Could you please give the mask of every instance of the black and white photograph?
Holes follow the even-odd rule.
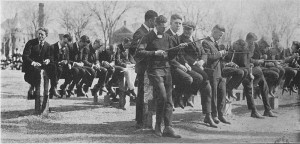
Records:
[[[0,72],[1,114],[1,143],[209,143],[213,144],[222,143],[256,143],[285,144],[300,143],[300,0],[294,0],[140,0],[66,0],[62,1],[30,0],[1,0],[1,68]]]

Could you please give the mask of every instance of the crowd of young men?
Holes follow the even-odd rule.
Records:
[[[23,56],[25,79],[31,86],[28,92],[29,99],[34,98],[40,91],[40,80],[38,76],[40,68],[45,68],[51,81],[50,98],[54,96],[59,97],[65,95],[69,97],[75,93],[73,88],[77,87],[77,96],[86,96],[90,88],[93,96],[106,92],[110,93],[113,101],[117,101],[116,94],[112,88],[113,83],[125,78],[127,89],[120,90],[120,96],[125,94],[136,96],[134,89],[134,83],[131,79],[127,68],[135,66],[137,91],[136,108],[136,116],[137,126],[141,126],[143,122],[143,108],[145,88],[145,76],[150,80],[156,102],[156,115],[155,135],[179,138],[182,136],[176,134],[172,127],[172,118],[174,107],[194,106],[190,99],[200,91],[203,114],[205,114],[204,122],[215,128],[219,122],[230,124],[224,115],[226,95],[233,97],[232,91],[242,83],[248,106],[251,111],[251,117],[258,118],[263,118],[256,109],[253,98],[253,90],[259,89],[265,109],[264,116],[276,117],[272,111],[269,102],[269,95],[274,97],[274,93],[281,81],[285,79],[283,91],[295,92],[294,86],[300,89],[299,56],[299,42],[293,42],[292,48],[284,50],[280,45],[278,37],[274,32],[271,47],[263,38],[257,43],[257,36],[253,33],[247,33],[246,40],[240,39],[235,41],[230,49],[223,49],[218,42],[225,32],[225,28],[220,25],[215,25],[212,29],[210,36],[199,40],[193,37],[196,26],[191,20],[183,22],[183,18],[177,14],[173,14],[170,19],[170,27],[167,31],[167,17],[159,15],[153,10],[148,10],[145,15],[145,21],[138,30],[134,33],[132,41],[126,37],[120,45],[111,45],[106,49],[101,39],[96,39],[92,45],[88,36],[84,35],[76,42],[72,43],[72,37],[66,34],[61,37],[60,41],[50,46],[45,40],[49,31],[43,27],[38,30],[38,38],[28,41],[23,52]],[[61,92],[57,92],[58,81],[64,77],[64,83],[60,86]],[[99,78],[97,83],[91,89],[94,78]],[[161,132],[161,124],[164,120],[165,129]],[[183,26],[183,34],[178,33]]]

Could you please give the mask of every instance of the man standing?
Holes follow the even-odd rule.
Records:
[[[49,75],[51,86],[49,95],[50,99],[54,97],[52,96],[61,97],[57,92],[57,85],[60,78],[62,74],[67,75],[70,73],[70,68],[71,68],[69,64],[69,50],[68,43],[69,45],[72,41],[72,37],[68,34],[63,35],[63,36],[60,41],[56,43],[51,46],[51,57],[52,55],[51,64],[51,71],[52,71]],[[62,95],[66,94],[65,89],[62,89],[61,95],[62,93]]]
[[[221,75],[222,70],[221,69],[221,62],[223,57],[227,54],[226,50],[220,50],[220,49],[217,42],[222,36],[225,31],[225,28],[219,25],[215,25],[212,30],[211,35],[203,40],[202,45],[205,51],[208,55],[207,64],[207,68],[213,70],[213,73],[209,75],[211,76],[210,81],[212,88],[212,115],[214,122],[218,124],[220,121],[227,124],[231,123],[227,121],[224,116],[225,103],[226,95],[226,81]]]
[[[152,31],[143,38],[141,44],[138,48],[139,48],[139,54],[144,57],[144,60],[147,60],[147,71],[149,79],[153,86],[153,90],[156,94],[156,115],[155,134],[158,136],[163,136],[177,138],[181,138],[181,135],[176,135],[172,127],[173,104],[172,99],[172,80],[169,61],[173,59],[175,55],[171,55],[169,51],[168,53],[165,51],[172,47],[172,38],[164,33],[166,26],[167,18],[162,15],[157,17],[154,30]],[[161,130],[161,123],[164,118],[164,122],[165,128],[162,134]]]
[[[30,84],[30,88],[28,92],[28,99],[35,99],[37,96],[39,99],[40,92],[41,76],[40,74],[41,68],[45,68],[50,62],[50,56],[51,58],[50,51],[50,44],[45,41],[45,40],[48,35],[48,29],[42,27],[38,29],[38,38],[30,40],[26,43],[23,53],[22,60],[23,58],[23,67],[22,72],[26,73],[25,74],[24,77],[25,81],[29,83]]]
[[[133,55],[135,59],[136,63],[135,67],[135,71],[137,74],[136,79],[138,88],[136,106],[136,115],[137,127],[140,128],[143,126],[143,119],[144,101],[144,77],[146,69],[147,64],[145,60],[143,62],[143,57],[139,55],[139,53],[137,51],[138,45],[140,44],[141,40],[146,34],[150,32],[150,28],[153,28],[155,24],[155,20],[158,15],[155,11],[151,10],[148,10],[145,14],[145,21],[139,29],[134,33],[133,38],[131,45],[131,47],[129,50],[130,55]]]
[[[107,69],[103,67],[100,66],[99,58],[98,60],[96,57],[96,51],[102,47],[103,46],[103,42],[102,44],[101,39],[96,39],[93,45],[91,44],[88,46],[84,47],[83,54],[83,58],[82,60],[84,64],[84,66],[92,68],[96,74],[96,77],[99,78],[98,82],[91,91],[93,96],[97,96],[97,93],[99,90],[107,92],[107,90],[105,86],[105,82],[107,78]]]

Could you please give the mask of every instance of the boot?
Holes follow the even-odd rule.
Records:
[[[98,84],[97,84],[95,85],[94,85],[93,89],[91,89],[92,96],[97,97],[98,97],[98,94],[97,93],[100,89]]]
[[[77,88],[77,97],[81,97],[86,96],[86,95],[83,90],[79,85]]]
[[[229,121],[228,122],[224,116],[219,116],[219,120],[223,123],[227,124],[231,124]]]
[[[263,116],[274,117],[278,117],[270,110],[265,110]]]
[[[31,85],[28,91],[28,95],[27,99],[30,100],[35,99],[34,91],[34,87],[32,86]]]
[[[251,115],[251,117],[260,119],[264,119],[264,118],[261,114],[256,111],[258,110],[252,110]]]
[[[156,136],[162,137],[161,126],[162,125],[157,124],[156,123],[154,132]]]
[[[58,94],[57,89],[57,87],[56,86],[51,88],[50,87],[50,91],[49,96],[52,100],[53,96],[60,98],[62,97]]]
[[[67,93],[65,84],[62,84],[60,87],[60,93],[61,97],[66,96],[67,96]]]
[[[162,136],[165,137],[177,138],[181,138],[181,136],[176,134],[175,133],[175,132],[171,126],[166,126],[163,132]]]
[[[186,105],[192,107],[193,109],[194,105],[192,101],[193,95],[191,94],[186,94],[186,100],[187,98]]]
[[[217,118],[219,117],[213,117],[213,121],[217,124],[221,123],[219,122],[221,121]]]
[[[208,123],[211,127],[216,128],[217,128],[217,126],[213,120],[211,114],[212,113],[207,113],[204,119],[204,123]]]

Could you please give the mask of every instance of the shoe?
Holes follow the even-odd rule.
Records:
[[[154,134],[157,136],[162,137],[161,126],[157,124],[155,126]]]
[[[275,96],[273,92],[269,92],[270,97],[276,98],[275,97]],[[261,100],[261,97],[260,98]]]
[[[233,91],[231,90],[227,90],[228,95],[229,99],[231,97],[235,99],[237,99],[237,98],[234,94],[233,96]]]
[[[67,90],[67,97],[71,97],[72,95],[76,95],[75,94],[74,90]]]
[[[230,122],[226,120],[224,116],[220,116],[218,117],[220,121],[221,122],[227,124],[232,124]]]
[[[264,117],[256,111],[252,111],[251,116],[251,117],[260,119],[264,119]]]
[[[288,92],[288,88],[286,87],[285,86],[282,90],[282,94],[283,96],[284,92]],[[291,92],[290,91],[290,93],[291,93]]]
[[[214,120],[215,124],[219,124],[220,123],[220,119],[219,121],[218,117],[213,117],[213,122]]]
[[[104,86],[101,88],[100,87],[100,91],[104,92],[108,92],[107,88]]]
[[[135,94],[134,89],[130,90],[127,90],[127,93],[132,94],[135,98],[136,96],[136,92]]]
[[[55,88],[51,88],[50,90],[49,97],[53,98],[52,97],[54,96],[60,98],[61,98],[61,94],[60,96],[58,92],[57,93],[57,88],[53,87]]]
[[[88,92],[89,88],[89,86],[85,85],[83,86],[83,90],[86,94]]]
[[[63,96],[67,96],[67,91],[65,89],[61,89],[60,92],[61,99]]]
[[[181,138],[181,136],[176,134],[175,133],[175,132],[171,126],[166,126],[163,132],[162,136],[165,137],[177,138]]]
[[[178,106],[182,108],[183,110],[185,106],[184,107],[184,102],[182,97],[179,97],[179,99]]]
[[[29,91],[28,89],[28,93],[27,97],[28,95],[27,99],[30,100],[35,99],[34,93],[34,89],[33,86],[30,86]]]
[[[278,117],[270,110],[265,110],[263,116],[274,117]]]
[[[82,97],[87,95],[83,92],[82,88],[79,88],[78,86],[77,91],[77,97]]]
[[[208,115],[207,113],[204,119],[204,123],[206,123],[210,125],[210,127],[217,128],[217,126],[214,122],[212,118],[210,112]]]

